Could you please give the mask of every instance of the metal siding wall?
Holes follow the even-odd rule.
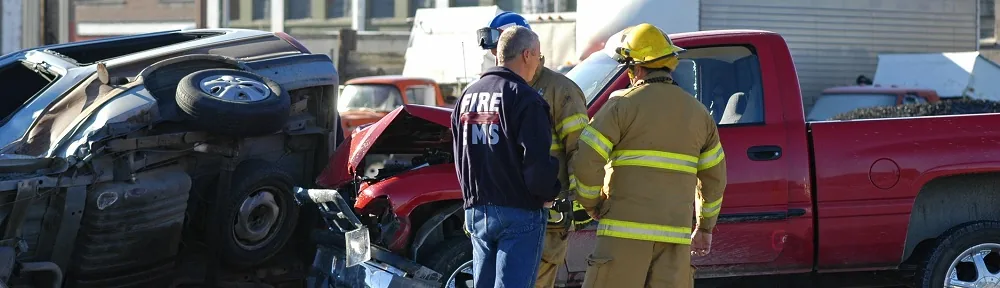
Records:
[[[897,53],[974,51],[978,40],[976,0],[801,0],[797,1],[767,0],[701,0],[701,30],[732,29],[756,29],[773,31],[782,34],[790,48],[797,70],[806,108],[811,108],[814,99],[825,88],[843,85],[854,85],[859,73],[873,78],[877,62],[876,55],[880,53]]]

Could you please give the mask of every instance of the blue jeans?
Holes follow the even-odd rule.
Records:
[[[488,205],[480,205],[465,209],[465,229],[470,233],[473,249],[473,266],[474,288],[496,287],[528,288],[534,286],[539,263],[541,257],[547,214],[547,209],[530,210],[508,207]]]

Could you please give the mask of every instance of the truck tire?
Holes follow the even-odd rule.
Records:
[[[976,221],[957,226],[943,233],[937,240],[937,245],[922,264],[916,278],[916,287],[926,288],[949,287],[949,283],[975,285],[980,286],[955,286],[959,287],[988,287],[990,282],[994,285],[1000,282],[1000,255],[1000,222],[990,221]]]
[[[230,266],[243,268],[256,266],[265,262],[282,250],[296,230],[300,208],[294,201],[293,187],[295,183],[293,177],[273,164],[262,160],[251,159],[241,162],[233,173],[230,193],[224,196],[226,200],[216,207],[223,215],[222,221],[217,222],[221,226],[213,228],[223,232],[221,238],[222,260]]]
[[[283,129],[290,114],[290,98],[278,84],[266,78],[247,71],[231,69],[207,69],[189,74],[181,79],[177,87],[176,102],[181,111],[187,116],[185,122],[193,128],[209,132],[238,137],[260,136],[273,133]]]
[[[429,268],[442,274],[443,287],[448,288],[459,287],[457,288],[472,287],[472,244],[469,238],[463,237],[452,237],[443,241],[430,250],[433,256],[427,257],[426,266]]]

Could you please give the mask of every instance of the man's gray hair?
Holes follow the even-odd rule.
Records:
[[[536,33],[527,28],[520,26],[512,26],[512,27],[505,29],[499,38],[497,48],[497,56],[499,64],[502,65],[506,62],[511,61],[525,51],[533,48],[537,45],[539,45],[539,39]]]

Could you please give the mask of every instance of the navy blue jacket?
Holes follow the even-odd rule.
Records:
[[[462,188],[465,208],[483,204],[530,209],[541,209],[544,202],[551,201],[558,195],[560,184],[557,178],[558,160],[550,155],[552,121],[548,113],[549,107],[539,94],[514,72],[504,67],[495,67],[486,71],[481,78],[466,89],[456,106],[451,117],[454,155],[458,178]]]

